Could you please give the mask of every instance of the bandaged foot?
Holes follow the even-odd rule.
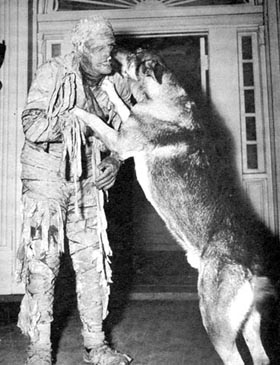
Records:
[[[28,351],[28,357],[26,363],[25,361],[25,365],[51,365],[52,363],[51,351],[50,348],[42,346],[36,345],[30,345]]]
[[[126,354],[122,354],[110,348],[108,344],[105,341],[104,343],[89,350],[85,349],[84,352],[83,358],[86,363],[97,365],[127,365],[131,363],[132,359],[128,356]]]

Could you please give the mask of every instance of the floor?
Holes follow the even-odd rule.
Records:
[[[197,301],[129,301],[120,315],[119,307],[112,308],[107,321],[107,329],[110,333],[111,341],[118,350],[123,351],[130,355],[134,360],[132,364],[137,365],[199,365],[222,365],[207,337],[202,326]],[[57,349],[57,365],[75,365],[83,363],[81,359],[82,343],[80,332],[80,322],[76,310],[66,318]],[[25,354],[27,342],[16,326],[16,317],[11,317],[9,323],[3,324],[0,328],[1,353],[0,363],[8,365],[22,365]],[[57,332],[61,332],[61,328],[57,328]]]
[[[158,300],[148,301],[144,300],[138,301],[132,300],[124,304],[111,304],[110,313],[106,322],[106,327],[108,338],[115,348],[128,354],[133,358],[132,365],[223,365],[209,340],[202,325],[197,300],[157,301]],[[55,321],[53,329],[54,334],[53,341],[56,355],[56,365],[74,365],[83,364],[82,357],[82,339],[80,333],[81,326],[77,311],[73,308],[59,312],[60,318]],[[26,353],[27,341],[16,326],[16,318],[18,303],[10,303],[5,311],[6,316],[4,321],[3,312],[3,306],[1,306],[2,312],[0,331],[0,364],[11,365],[23,365]],[[241,343],[240,347],[243,352],[246,365],[252,364]],[[280,357],[273,354],[274,360],[270,363],[274,365],[279,364]],[[280,347],[278,342],[273,351]]]
[[[111,291],[110,312],[105,323],[105,327],[108,339],[117,349],[130,355],[134,359],[132,365],[198,364],[222,365],[208,338],[201,324],[196,291],[196,272],[189,267],[182,252],[162,252],[130,253],[126,250],[119,249],[115,251],[112,262],[114,284]],[[80,334],[81,326],[76,307],[75,284],[75,278],[70,258],[67,254],[62,257],[61,269],[57,281],[54,308],[55,317],[52,330],[52,344],[57,358],[56,365],[82,364],[82,339]],[[0,299],[0,364],[11,365],[23,365],[26,354],[27,340],[20,332],[16,325],[21,296]]]
[[[180,253],[151,253],[147,255],[134,257],[134,276],[131,271],[131,265],[125,264],[124,255],[119,252],[122,269],[118,271],[118,253],[113,261],[114,273],[114,281],[111,294],[109,315],[105,323],[105,328],[108,339],[115,348],[128,354],[133,358],[132,365],[223,365],[213,347],[203,327],[199,311],[196,289],[196,273],[186,265]],[[57,365],[82,365],[82,349],[81,326],[76,307],[75,282],[68,257],[63,258],[57,285],[54,307],[55,318],[52,330],[52,341]],[[16,325],[20,297],[16,297],[13,302],[8,300],[0,302],[0,364],[11,365],[23,365],[26,354],[27,342],[26,338],[22,336]],[[271,332],[266,331],[268,348],[273,359],[270,365],[279,365],[280,361],[279,350],[279,340],[272,339]],[[246,365],[252,365],[244,346],[240,343]],[[175,276],[175,267],[180,274]]]

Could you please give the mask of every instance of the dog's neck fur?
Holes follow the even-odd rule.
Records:
[[[174,81],[174,77],[168,73],[163,75],[162,83],[160,84],[152,78],[147,79],[147,78],[143,79],[146,81],[145,87],[148,98],[152,99],[155,102],[159,101],[166,103],[172,103],[179,98],[187,95],[184,89],[175,82]]]

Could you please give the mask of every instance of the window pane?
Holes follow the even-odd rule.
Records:
[[[254,84],[253,66],[253,63],[243,63],[243,74],[244,86],[253,86]]]
[[[248,113],[254,113],[255,111],[255,105],[254,94],[254,90],[246,90],[244,91],[245,101],[245,112]]]
[[[256,141],[256,122],[255,117],[246,117],[246,140],[249,141]]]
[[[243,37],[242,38],[242,56],[243,60],[252,59],[252,40],[251,36],[245,36]]]
[[[255,145],[247,145],[247,168],[250,169],[257,169],[258,167],[257,150],[257,145],[253,144]]]
[[[59,44],[52,44],[51,47],[51,51],[52,57],[56,57],[61,55],[61,44],[57,43]]]

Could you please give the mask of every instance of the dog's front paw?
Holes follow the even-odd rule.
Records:
[[[101,88],[104,92],[106,92],[110,100],[110,101],[114,102],[118,96],[116,91],[115,88],[114,84],[107,78],[105,78],[102,83]]]
[[[78,117],[82,119],[84,110],[79,107],[75,106],[71,111],[71,113]]]

